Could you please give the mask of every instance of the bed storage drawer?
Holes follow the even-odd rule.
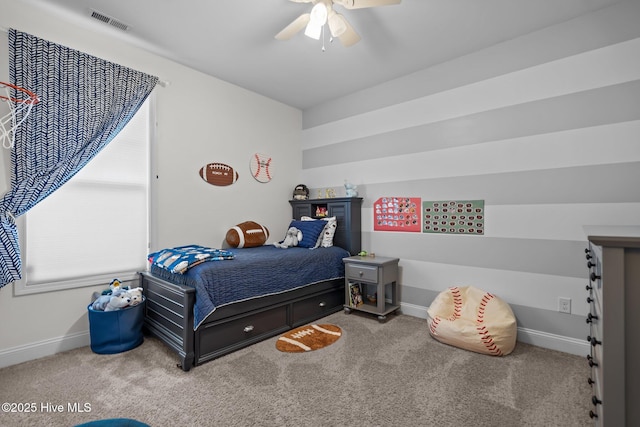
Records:
[[[257,311],[245,316],[237,317],[209,324],[202,324],[196,343],[196,354],[202,354],[201,359],[197,363],[203,362],[229,352],[237,348],[241,348],[249,344],[257,342],[290,329],[287,323],[287,304],[261,311]]]
[[[328,315],[341,309],[344,302],[344,290],[337,289],[310,297],[293,303],[292,306],[292,327],[300,326],[308,322]]]

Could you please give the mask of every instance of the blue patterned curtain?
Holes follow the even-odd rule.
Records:
[[[117,135],[141,106],[157,83],[157,78],[15,30],[9,29],[9,44],[10,80],[12,84],[26,88],[39,96],[40,102],[33,107],[29,116],[15,132],[15,140],[11,155],[11,189],[0,200],[0,287],[21,278],[21,261],[15,218],[22,215],[65,183],[82,168]]]

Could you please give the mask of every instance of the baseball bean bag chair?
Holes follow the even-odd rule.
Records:
[[[504,356],[512,352],[515,346],[517,334],[517,326],[515,317],[509,305],[494,295],[471,286],[466,287],[452,287],[440,293],[434,300],[427,310],[427,319],[430,333],[432,337],[443,343],[471,351],[496,356]]]

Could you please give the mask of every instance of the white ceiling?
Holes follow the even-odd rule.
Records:
[[[108,31],[146,49],[200,71],[303,110],[345,95],[431,66],[616,3],[621,0],[404,0],[398,5],[351,10],[336,6],[335,10],[345,16],[363,39],[355,45],[346,49],[337,41],[329,42],[328,30],[323,53],[322,42],[304,36],[303,31],[288,41],[278,41],[273,36],[301,14],[310,11],[312,5],[282,0],[34,0],[50,8],[82,21],[98,31]],[[89,17],[92,9],[128,25],[130,30],[123,32]]]

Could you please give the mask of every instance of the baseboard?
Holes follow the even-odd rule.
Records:
[[[520,327],[517,327],[517,341],[536,346],[580,356],[586,356],[589,352],[589,345],[586,340],[578,339]],[[420,306],[406,303],[401,303],[401,310],[403,314],[425,319],[427,318],[427,307]]]
[[[89,330],[60,337],[53,338],[21,346],[0,350],[0,368],[14,365],[31,360],[37,359],[81,347],[90,345],[90,337]]]
[[[518,327],[518,333],[517,340],[521,342],[537,346],[580,356],[587,356],[590,352],[589,343],[584,339],[580,339],[552,334],[540,331]]]
[[[90,345],[90,338],[89,331],[85,331],[12,348],[0,350],[0,368],[10,366],[81,347]],[[589,344],[584,340],[518,327],[517,340],[524,343],[580,356],[589,355]],[[401,303],[401,312],[407,315],[424,319],[427,319],[427,307],[405,303]]]
[[[411,316],[420,318],[425,319],[427,318],[427,307],[401,302],[401,310],[402,314],[405,314]]]

